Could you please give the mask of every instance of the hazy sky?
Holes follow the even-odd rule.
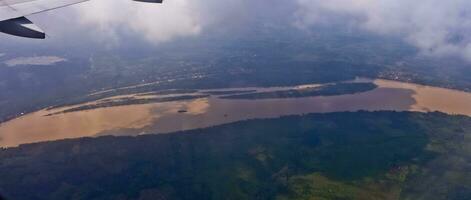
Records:
[[[298,0],[299,9],[297,15],[299,16],[298,25],[303,26],[307,26],[315,24],[328,22],[332,17],[346,16],[350,22],[366,30],[380,34],[400,36],[406,41],[422,50],[422,53],[434,55],[459,55],[471,61],[471,47],[470,43],[471,35],[469,34],[471,30],[471,13],[468,11],[471,6],[471,1],[467,0],[454,0],[450,1],[442,0],[422,0],[418,1],[408,0],[304,0]]]
[[[167,0],[161,5],[157,5],[134,2],[127,0],[94,0],[73,7],[33,16],[32,20],[45,29],[50,36],[52,41],[59,41],[73,44],[81,41],[66,41],[72,34],[75,40],[81,37],[85,40],[91,40],[111,46],[118,46],[129,38],[137,38],[145,43],[157,45],[179,38],[197,37],[211,30],[223,29],[231,29],[248,26],[255,21],[264,21],[286,23],[287,28],[296,28],[307,31],[318,24],[327,24],[337,21],[341,21],[363,30],[382,35],[399,37],[410,44],[420,49],[423,54],[435,56],[451,55],[460,56],[471,61],[471,16],[468,10],[471,6],[471,1],[467,0],[422,0],[418,1],[404,0],[296,0],[290,1],[270,0]],[[1,36],[0,41],[6,40],[24,43],[24,40]],[[33,42],[40,45],[42,42]]]

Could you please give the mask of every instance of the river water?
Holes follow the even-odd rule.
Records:
[[[417,111],[421,112],[438,111],[451,114],[459,114],[471,116],[471,93],[454,90],[386,80],[378,79],[361,81],[371,81],[378,85],[377,89],[366,92],[348,95],[279,99],[247,100],[223,99],[213,96],[206,98],[184,101],[122,106],[105,108],[47,116],[45,116],[68,108],[60,108],[52,110],[44,110],[25,115],[19,118],[0,124],[0,147],[11,147],[26,143],[55,140],[68,138],[91,137],[105,135],[138,135],[154,133],[167,133],[177,131],[208,127],[243,120],[261,118],[272,118],[287,115],[294,115],[310,113],[319,113],[362,110],[373,111],[391,110],[398,111]],[[295,87],[269,88],[238,88],[230,90],[253,90],[264,91],[310,87],[315,87],[319,85],[304,85]]]

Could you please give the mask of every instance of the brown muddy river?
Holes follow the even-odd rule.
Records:
[[[288,115],[311,113],[317,113],[366,110],[371,111],[387,110],[404,111],[439,111],[451,114],[461,114],[471,116],[471,93],[453,90],[385,80],[373,80],[379,87],[371,91],[349,95],[279,99],[247,100],[222,99],[215,96],[192,100],[112,107],[47,116],[45,115],[62,111],[68,108],[62,108],[51,110],[44,110],[26,115],[16,119],[0,124],[0,147],[11,147],[26,143],[55,140],[67,138],[90,137],[105,135],[137,135],[155,133],[167,133],[182,130],[201,128],[249,119],[262,118],[270,118]],[[295,87],[273,88],[239,88],[230,90],[251,90],[266,91],[284,89],[310,87],[314,87],[318,85],[306,85]]]

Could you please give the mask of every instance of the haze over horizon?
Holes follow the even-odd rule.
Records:
[[[181,39],[197,39],[208,34],[217,32],[225,34],[229,37],[260,24],[275,26],[282,26],[285,30],[316,32],[316,27],[320,25],[367,32],[383,37],[395,37],[419,49],[421,55],[437,57],[460,57],[471,62],[471,37],[467,32],[471,30],[471,15],[467,9],[471,6],[471,2],[464,0],[448,2],[437,0],[411,1],[405,0],[332,0],[328,1],[316,0],[298,0],[294,1],[268,0],[243,0],[239,1],[219,0],[198,1],[182,0],[170,0],[161,5],[144,4],[125,0],[95,0],[70,7],[34,15],[30,18],[51,35],[46,41],[32,41],[1,35],[0,40],[6,42],[20,43],[24,45],[57,46],[67,45],[72,46],[87,42],[111,48],[127,47],[127,42],[155,46]]]

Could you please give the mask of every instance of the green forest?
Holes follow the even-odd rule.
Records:
[[[366,92],[378,87],[373,83],[336,83],[334,84],[328,84],[317,87],[297,89],[284,90],[264,92],[238,94],[222,97],[228,99],[268,99],[291,98],[309,97],[322,96],[328,96],[343,95],[359,93]]]
[[[377,199],[471,199],[471,175],[469,169],[471,162],[471,118],[436,113],[386,112],[344,112],[346,113],[315,114],[282,117],[277,119],[249,120],[210,128],[160,135],[147,135],[135,137],[107,137],[75,139],[24,145],[0,150],[0,192],[7,200],[40,199],[124,199],[217,199]]]

